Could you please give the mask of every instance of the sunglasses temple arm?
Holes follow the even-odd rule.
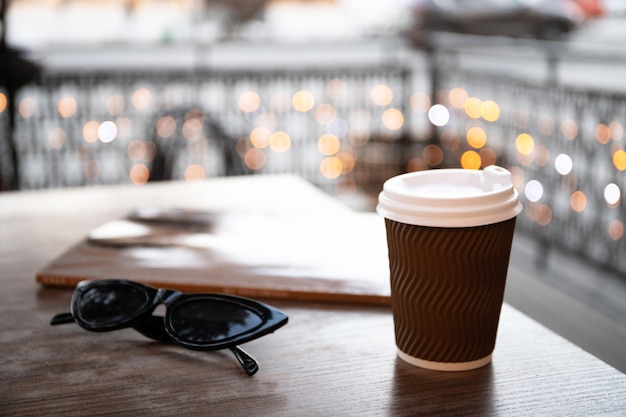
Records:
[[[255,359],[243,350],[237,346],[229,348],[233,353],[237,359],[243,369],[247,375],[252,376],[259,370],[259,366]]]
[[[51,325],[55,325],[73,323],[75,322],[73,316],[69,312],[67,313],[61,313],[56,315],[51,319],[50,324]]]

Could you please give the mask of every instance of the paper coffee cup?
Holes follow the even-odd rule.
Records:
[[[510,172],[501,167],[491,166],[481,170],[446,169],[416,172],[397,176],[386,181],[376,210],[385,217],[390,267],[391,294],[396,340],[399,357],[412,364],[429,369],[456,371],[473,369],[489,364],[495,345],[496,335],[503,298],[516,216],[522,211],[517,192],[513,186]]]

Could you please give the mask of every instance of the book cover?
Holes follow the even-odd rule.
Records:
[[[220,292],[244,296],[311,301],[326,301],[377,304],[390,304],[389,274],[384,220],[375,213],[353,213],[334,216],[294,215],[252,212],[209,212],[174,209],[143,208],[134,211],[125,218],[111,221],[91,231],[88,236],[37,273],[36,280],[41,284],[59,286],[74,286],[83,279],[119,278],[139,281],[150,285],[183,291]]]

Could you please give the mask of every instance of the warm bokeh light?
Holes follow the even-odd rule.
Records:
[[[340,159],[336,157],[327,157],[321,162],[320,167],[320,171],[323,176],[329,179],[337,178],[341,175],[342,171],[342,164]]]
[[[498,120],[500,116],[500,109],[498,105],[495,101],[489,100],[485,100],[481,105],[481,114],[483,119],[489,122],[494,122]]]
[[[336,154],[336,156],[340,161],[342,165],[342,174],[348,174],[353,171],[354,167],[356,163],[356,156],[354,153],[347,151],[343,151]]]
[[[2,93],[0,93],[0,113],[4,112],[6,110],[8,101],[6,95]]]
[[[611,239],[615,241],[622,239],[624,235],[624,223],[620,220],[616,220],[618,219],[612,221],[609,225],[608,229],[608,233]]]
[[[84,142],[93,143],[98,140],[98,132],[100,124],[96,121],[88,121],[84,126],[82,131]]]
[[[614,208],[618,206],[620,202],[621,198],[621,191],[619,187],[614,183],[609,183],[604,189],[603,195],[606,202],[609,207]]]
[[[443,161],[444,155],[442,149],[436,145],[432,144],[427,146],[423,149],[422,154],[423,160],[427,165],[432,166],[439,166]]]
[[[553,135],[556,129],[555,122],[553,118],[547,115],[540,115],[538,121],[538,127],[540,132],[545,136],[549,136]]]
[[[267,128],[263,126],[259,126],[252,130],[250,134],[250,143],[256,148],[262,149],[268,147],[271,134],[271,131]]]
[[[477,126],[470,128],[467,132],[466,137],[467,143],[471,146],[476,149],[481,149],[486,145],[487,141],[487,137],[486,132],[481,128]]]
[[[533,139],[530,135],[526,133],[522,133],[517,136],[515,143],[516,150],[523,155],[529,155],[533,152],[535,144]]]
[[[415,158],[410,159],[407,165],[407,171],[410,172],[423,171],[429,169],[429,167],[426,161],[422,158],[418,157],[413,157]]]
[[[283,153],[289,150],[291,144],[291,140],[288,134],[282,131],[272,133],[269,139],[269,146],[271,150],[277,153]]]
[[[349,92],[349,88],[347,83],[343,80],[339,79],[333,79],[328,82],[326,87],[326,91],[328,96],[336,100],[341,100],[347,98]]]
[[[524,189],[524,193],[527,199],[532,202],[538,202],[542,198],[544,191],[543,185],[537,180],[530,180],[526,185]]]
[[[602,144],[607,144],[611,139],[611,129],[605,124],[600,123],[596,126],[595,131],[595,137],[598,142]]]
[[[474,151],[467,151],[462,154],[460,159],[461,167],[465,169],[471,169],[473,170],[480,169],[482,162],[480,155]]]
[[[497,157],[496,152],[492,149],[488,148],[484,148],[479,151],[479,154],[482,160],[482,167],[486,167],[491,165],[495,165],[497,162]]]
[[[107,99],[106,106],[106,110],[108,114],[113,116],[120,114],[124,110],[125,104],[125,100],[123,96],[119,94],[114,94]]]
[[[266,157],[265,153],[262,149],[256,148],[251,148],[246,151],[244,155],[244,162],[247,167],[252,170],[259,170],[265,165],[266,161]]]
[[[410,105],[413,111],[420,113],[427,113],[431,106],[431,101],[430,97],[426,94],[421,92],[414,92],[410,97]]]
[[[72,116],[76,113],[77,109],[77,104],[76,99],[72,96],[67,95],[60,98],[58,102],[58,111],[62,118],[68,118]]]
[[[252,113],[256,111],[260,107],[261,103],[261,98],[257,93],[250,91],[242,93],[239,98],[238,103],[239,109],[245,113]]]
[[[186,139],[191,141],[199,139],[202,135],[203,131],[203,124],[201,120],[197,118],[190,118],[185,121],[182,127],[182,131],[183,135]]]
[[[321,104],[315,109],[314,116],[316,121],[321,125],[325,125],[329,123],[336,118],[337,114],[335,107],[329,104]]]
[[[371,91],[371,99],[376,105],[383,106],[389,105],[393,99],[393,93],[390,87],[386,85],[381,84],[374,87]]]
[[[549,150],[546,146],[542,145],[538,145],[534,150],[534,161],[540,166],[546,166],[550,161],[550,152]]]
[[[133,92],[131,98],[131,102],[134,108],[138,110],[143,110],[149,107],[151,103],[152,99],[152,95],[150,91],[146,88],[139,88]]]
[[[615,121],[613,121],[609,123],[609,127],[611,132],[611,136],[615,142],[621,142],[623,138],[624,134],[624,130],[623,126],[619,123]]]
[[[572,171],[573,167],[573,162],[571,158],[566,154],[561,154],[556,157],[554,162],[555,168],[558,173],[562,175],[568,175]]]
[[[575,191],[571,196],[570,200],[570,204],[573,210],[580,213],[581,212],[586,208],[587,204],[587,198],[585,194],[581,191]]]
[[[48,142],[51,148],[58,149],[62,148],[65,142],[66,138],[66,133],[64,129],[60,128],[53,128],[49,133],[48,138]]]
[[[117,127],[114,122],[110,121],[104,121],[98,128],[98,138],[104,143],[109,143],[113,141],[116,137],[117,133]]]
[[[302,90],[295,93],[292,99],[292,104],[295,109],[300,112],[308,112],[314,107],[315,101],[313,94],[310,91]]]
[[[436,104],[431,107],[428,112],[428,118],[433,125],[438,126],[445,126],[449,122],[450,116],[448,109],[444,106],[440,104]]]
[[[288,92],[284,91],[278,91],[273,93],[270,99],[270,107],[273,111],[281,113],[286,112],[291,108],[291,96]]]
[[[578,127],[575,121],[574,121],[570,119],[567,119],[561,122],[561,132],[564,137],[568,139],[573,140],[577,137],[578,133]]]
[[[97,179],[100,175],[100,166],[98,161],[91,159],[87,159],[82,163],[84,177],[89,181],[93,181]]]
[[[382,119],[383,125],[387,128],[391,130],[397,130],[401,129],[404,123],[404,117],[401,111],[395,108],[391,108],[384,111],[382,115]]]
[[[18,108],[18,112],[21,117],[25,119],[31,117],[34,113],[36,109],[36,104],[35,100],[31,97],[26,97],[19,102]]]
[[[458,149],[461,143],[461,139],[459,137],[454,131],[450,130],[446,130],[441,133],[440,141],[442,145],[442,147],[449,151],[454,151]]]
[[[157,122],[156,129],[157,134],[163,138],[169,138],[175,133],[176,129],[176,122],[174,118],[170,116],[165,116],[160,118]]]
[[[482,102],[479,98],[475,97],[470,97],[465,101],[464,108],[465,112],[467,116],[473,119],[479,119],[482,115]]]
[[[139,163],[132,166],[129,173],[129,177],[132,183],[138,185],[143,185],[148,181],[149,177],[149,171],[148,167],[144,164]]]
[[[544,204],[540,204],[542,205],[537,206],[534,212],[534,219],[539,225],[543,226],[547,226],[551,222],[552,218],[552,211],[550,207]]]
[[[626,170],[626,153],[625,151],[620,149],[620,150],[615,151],[613,155],[613,163],[615,167],[616,168],[620,171],[622,171]]]
[[[187,167],[184,172],[184,178],[186,182],[198,181],[202,180],[206,178],[206,172],[202,166],[196,164],[192,164]]]
[[[448,100],[452,106],[458,109],[464,109],[465,103],[469,97],[467,91],[460,87],[456,87],[451,89],[448,94]]]
[[[339,151],[340,147],[340,142],[338,138],[334,135],[330,134],[323,134],[318,140],[317,146],[319,151],[324,155],[329,156],[335,155]]]

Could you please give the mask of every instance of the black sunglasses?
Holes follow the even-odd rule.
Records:
[[[287,315],[268,305],[250,299],[221,294],[184,293],[167,289],[157,289],[147,285],[127,280],[108,279],[80,282],[73,293],[70,312],[55,315],[49,324],[54,325],[75,322],[86,330],[100,332],[116,330],[131,327],[148,338],[163,342],[172,341],[188,349],[210,351],[228,348],[233,352],[245,372],[252,377],[258,370],[258,363],[238,346],[272,332],[286,324],[288,320]],[[153,316],[154,311],[160,303],[166,306],[165,317]]]

